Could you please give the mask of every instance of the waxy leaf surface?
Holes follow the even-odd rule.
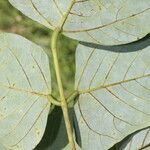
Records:
[[[140,131],[135,133],[127,138],[121,142],[116,146],[116,150],[142,150],[140,149],[145,150],[149,150],[150,148],[150,128],[145,128],[147,129],[144,129]]]
[[[71,147],[69,143],[63,150],[71,150]],[[78,145],[77,143],[76,146],[76,150],[82,150]]]
[[[47,120],[50,104],[47,98],[51,91],[51,86],[49,64],[48,58],[44,51],[38,46],[34,44],[22,37],[14,34],[3,33],[5,34],[0,34],[0,150],[32,150],[38,144],[42,137],[44,132]]]
[[[81,139],[82,148],[86,150],[107,150],[115,144],[123,139],[128,135],[138,130],[146,127],[150,125],[150,58],[150,46],[147,46],[150,41],[150,39],[143,39],[143,41],[123,46],[108,47],[100,46],[96,48],[91,48],[81,44],[77,47],[76,58],[76,90],[78,90],[80,94],[79,98],[75,106],[76,115],[79,129],[78,134],[80,135]],[[142,49],[136,51],[131,48],[135,48],[135,46]],[[131,50],[131,52],[127,51]]]
[[[147,35],[150,31],[150,18],[149,20],[150,12],[150,1],[148,0],[105,0],[74,0],[74,3],[69,13],[69,15],[64,25],[63,29],[63,33],[68,36],[77,40],[95,43],[103,45],[115,45],[129,43],[137,40]],[[56,28],[59,24],[61,19],[68,9],[70,5],[73,0],[9,0],[10,3],[19,10],[27,16],[36,21],[51,29]]]

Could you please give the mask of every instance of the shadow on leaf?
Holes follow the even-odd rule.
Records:
[[[62,148],[63,148],[67,145],[68,141],[67,142],[67,137],[64,121],[62,116],[62,112],[60,108],[56,107],[49,116],[46,129],[45,132],[45,133],[41,141],[37,147],[36,146],[35,150],[62,150]]]
[[[79,43],[85,46],[97,49],[100,49],[110,51],[123,53],[128,52],[132,52],[136,51],[141,50],[149,46],[150,46],[150,34],[149,34],[142,39],[138,41],[131,43],[122,45],[112,46],[105,46],[97,44],[91,43],[81,42]]]

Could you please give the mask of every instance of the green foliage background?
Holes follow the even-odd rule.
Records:
[[[11,6],[7,0],[0,0],[0,32],[7,32],[16,33],[23,36],[32,41],[36,43],[44,48],[51,58],[51,53],[49,53],[50,41],[51,34],[52,32],[38,23],[31,20],[22,14],[13,7]],[[74,73],[75,67],[74,62],[75,60],[74,55],[77,42],[63,36],[60,37],[59,50],[60,48],[59,55],[61,68],[63,81],[65,90],[67,95],[73,90],[74,82]],[[54,71],[52,65],[50,63],[51,67],[52,77],[53,93],[56,97],[58,94],[56,83],[54,77]]]

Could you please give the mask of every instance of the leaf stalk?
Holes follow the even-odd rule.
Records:
[[[56,76],[58,86],[60,97],[61,102],[61,106],[63,114],[66,127],[69,143],[70,145],[72,150],[76,150],[75,145],[74,136],[73,138],[73,133],[69,117],[68,105],[66,100],[65,97],[64,92],[63,85],[61,77],[59,64],[57,50],[57,45],[59,34],[62,32],[63,28],[64,25],[75,2],[75,0],[72,0],[70,3],[70,4],[67,10],[62,17],[58,25],[53,32],[52,38],[51,41],[51,47],[53,58],[54,65]]]
[[[52,104],[57,106],[61,106],[61,105],[60,101],[59,101],[52,96],[53,95],[48,95],[48,99],[51,104],[52,102]]]
[[[53,33],[51,41],[51,48],[53,57],[54,65],[56,76],[58,86],[60,97],[61,102],[61,106],[63,113],[64,118],[67,131],[68,139],[70,144],[72,148],[72,150],[75,150],[75,145],[74,141],[73,134],[70,121],[69,116],[68,105],[65,98],[63,86],[61,77],[59,64],[57,50],[57,45],[58,37],[61,32],[61,29],[60,28],[56,28]]]
[[[74,100],[79,94],[79,92],[78,91],[74,91],[67,99],[67,102],[68,104]]]

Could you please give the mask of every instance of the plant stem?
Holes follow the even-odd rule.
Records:
[[[61,106],[61,105],[60,101],[56,100],[52,95],[48,95],[48,99],[50,102],[51,103],[57,106]]]
[[[74,101],[74,100],[79,94],[79,92],[78,91],[74,91],[71,95],[68,96],[67,101],[68,104],[73,101]]]
[[[73,134],[70,121],[69,116],[68,109],[68,105],[65,99],[64,91],[62,82],[60,73],[60,69],[58,60],[57,51],[57,43],[59,34],[61,30],[59,29],[61,28],[56,28],[54,31],[53,35],[52,36],[51,44],[51,48],[53,56],[54,66],[56,74],[56,75],[59,91],[61,101],[61,105],[63,113],[64,118],[67,131],[67,133],[70,146],[71,144],[72,150],[75,150],[75,145],[74,141]]]
[[[75,0],[72,0],[67,10],[62,17],[58,25],[54,31],[52,36],[51,43],[51,48],[53,57],[54,65],[57,81],[58,86],[59,90],[60,98],[61,102],[61,106],[63,113],[65,123],[68,137],[69,143],[71,147],[72,150],[76,150],[75,145],[75,143],[72,130],[70,121],[69,117],[68,106],[67,102],[65,98],[63,86],[61,77],[60,73],[60,69],[58,60],[57,49],[57,45],[59,34],[61,33],[65,22],[68,17],[69,14],[75,2]]]

